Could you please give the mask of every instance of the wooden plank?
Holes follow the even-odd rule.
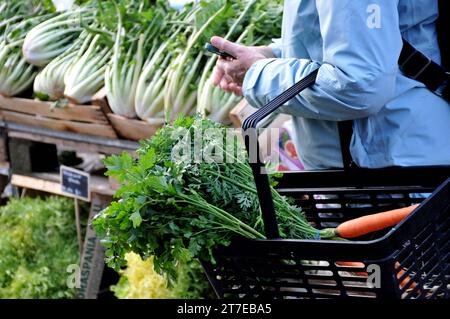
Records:
[[[105,265],[104,258],[105,258],[104,249],[100,243],[100,240],[97,235],[90,226],[88,226],[86,232],[80,266],[80,283],[76,295],[78,299],[97,299],[99,293]],[[91,209],[89,215],[89,220],[88,225],[90,225],[93,218],[96,215],[110,203],[111,198],[95,194],[92,200]]]
[[[104,114],[108,114],[112,113],[106,97],[106,90],[107,89],[103,88],[93,96],[91,102],[92,104],[100,107]]]
[[[19,113],[3,110],[2,112],[5,120],[13,122],[37,127],[42,127],[62,131],[67,131],[77,133],[99,136],[114,138],[118,138],[116,134],[110,125],[100,124],[95,124],[76,122],[65,120],[60,120],[52,119]]]
[[[229,116],[235,128],[242,128],[242,125],[245,119],[254,113],[257,109],[248,104],[248,102],[244,99],[243,99],[231,110]]]
[[[69,120],[93,123],[107,124],[108,121],[99,105],[72,105],[62,108],[50,108],[53,103],[21,98],[7,98],[0,95],[0,108],[4,110],[44,116],[50,118]]]
[[[38,190],[49,193],[63,196],[61,189],[60,184],[57,182],[50,181],[28,176],[13,174],[11,178],[11,184],[15,186],[20,187]]]
[[[142,139],[148,138],[155,134],[156,130],[162,126],[164,121],[162,118],[160,124],[151,124],[147,122],[140,120],[133,119],[129,119],[119,115],[110,113],[112,114],[107,114],[107,115],[113,127],[116,131],[119,136],[123,138],[136,141]]]
[[[27,175],[13,174],[11,180],[11,184],[15,186],[37,190],[62,196],[66,196],[61,192],[61,186],[59,180],[61,176],[57,173],[34,173]],[[108,178],[100,176],[91,176],[90,185],[90,189],[92,194],[98,194],[108,196],[114,196],[114,191],[110,186]]]
[[[36,134],[29,133],[16,131],[9,131],[7,135],[11,138],[23,139],[28,140],[50,144],[55,144],[68,150],[72,150],[80,152],[92,153],[107,154],[120,154],[124,151],[127,151],[133,154],[135,150],[123,149],[125,148],[111,146],[95,144],[86,142],[81,142],[64,139]]]
[[[115,191],[111,188],[109,181],[107,177],[92,175],[90,179],[90,187],[91,193],[102,194],[102,195],[113,196]],[[60,179],[60,173],[34,173],[31,175],[35,178],[59,183]]]

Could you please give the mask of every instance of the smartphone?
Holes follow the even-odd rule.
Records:
[[[229,58],[236,59],[235,57],[228,53],[224,51],[220,50],[216,47],[213,45],[209,43],[208,42],[205,46],[205,49],[212,53],[220,56],[224,58]]]

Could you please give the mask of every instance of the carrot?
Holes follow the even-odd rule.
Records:
[[[396,225],[400,222],[414,210],[418,205],[414,205],[408,207],[397,209],[369,215],[347,221],[339,225],[335,230],[336,235],[342,238],[353,238],[368,234],[389,227]]]
[[[406,285],[408,284],[411,279],[409,276],[406,276],[402,282],[400,284],[400,288],[402,288]],[[407,272],[403,269],[401,269],[397,274],[397,279],[399,279]],[[414,282],[412,282],[408,289],[412,289],[418,285]],[[397,261],[395,264],[395,268],[399,268],[400,266],[400,265]]]

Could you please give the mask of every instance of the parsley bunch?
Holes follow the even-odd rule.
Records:
[[[143,141],[135,159],[127,153],[117,156],[112,156],[104,160],[108,169],[107,175],[117,179],[121,186],[115,195],[120,198],[99,214],[93,221],[94,228],[101,238],[106,250],[107,264],[117,270],[125,265],[125,253],[133,251],[145,259],[154,256],[155,271],[166,273],[171,278],[176,278],[176,265],[193,257],[214,262],[212,250],[219,245],[228,245],[234,237],[239,236],[251,239],[265,239],[255,183],[244,149],[237,139],[232,140],[232,147],[225,147],[226,142],[230,143],[225,134],[207,134],[213,129],[217,132],[224,131],[224,127],[211,121],[197,117],[183,117],[161,129],[149,140]],[[272,189],[281,235],[287,238],[311,238],[318,232],[306,221],[299,208],[293,205],[285,198]],[[199,154],[210,153],[212,149],[222,154],[226,161],[212,161],[196,160]],[[173,154],[175,148],[180,146],[180,140],[184,141],[188,154],[183,154],[182,158],[175,160]],[[200,133],[204,136],[200,148],[194,144],[195,136]],[[327,233],[322,233],[322,238],[329,237]]]

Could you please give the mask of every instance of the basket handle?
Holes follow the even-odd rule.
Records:
[[[260,149],[258,140],[257,125],[264,119],[276,110],[301,92],[315,83],[319,69],[317,69],[272,100],[253,114],[245,119],[242,126],[246,149],[249,156],[251,159],[251,140],[256,143],[255,153],[258,157],[254,161],[250,160],[250,164],[254,177],[263,218],[266,237],[270,239],[274,239],[280,237],[271,190],[267,174],[262,174],[262,170],[265,165],[259,161],[260,155]]]

